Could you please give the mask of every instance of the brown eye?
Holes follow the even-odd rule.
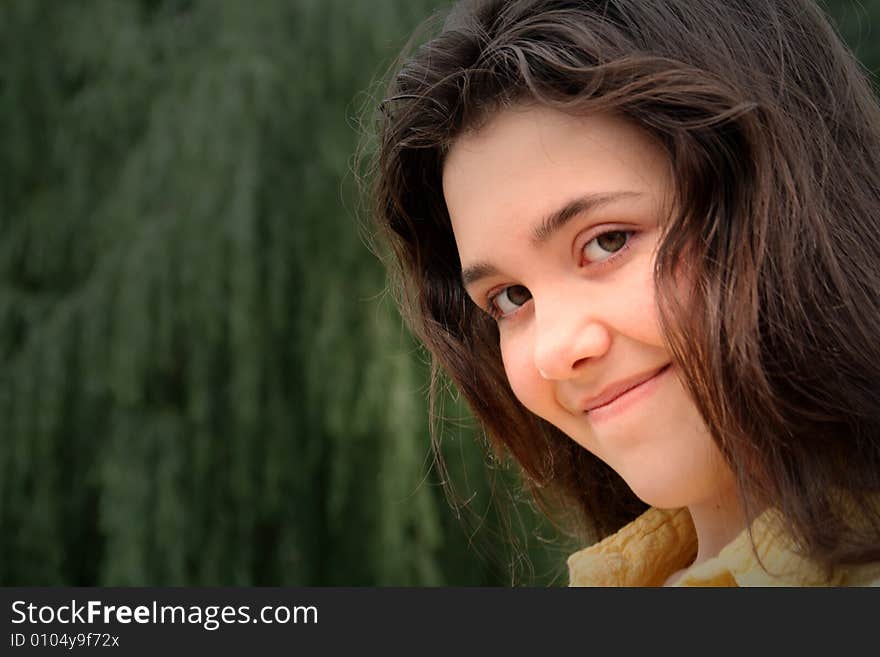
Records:
[[[531,293],[526,287],[519,285],[514,285],[503,289],[502,291],[492,297],[490,300],[491,305],[501,318],[514,312],[531,298]]]
[[[629,240],[632,235],[632,231],[609,231],[598,236],[591,240],[584,246],[583,251],[585,259],[589,262],[600,262],[606,260],[626,246]]]

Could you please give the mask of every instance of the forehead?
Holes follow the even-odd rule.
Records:
[[[634,191],[659,201],[666,195],[669,185],[669,161],[659,144],[633,123],[608,115],[573,116],[547,108],[530,106],[502,110],[479,129],[462,135],[452,146],[444,163],[443,190],[461,256],[463,261],[473,244],[480,245],[500,230],[516,231],[518,226],[530,229],[544,217],[576,198],[584,195]]]

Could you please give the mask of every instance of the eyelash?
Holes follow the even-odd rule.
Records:
[[[587,263],[586,266],[602,268],[615,261],[630,249],[631,242],[637,231],[614,229],[599,233],[583,244],[580,249],[582,262],[584,252],[588,246],[600,238],[611,234],[622,233],[627,236],[625,244],[619,250],[612,252],[606,259],[592,263]],[[516,310],[506,314],[499,309],[496,303],[496,298],[505,291],[513,287],[525,287],[523,286],[513,285],[515,286],[506,286],[490,293],[487,298],[486,310],[491,317],[497,321],[501,321],[507,319],[519,311],[520,305]]]

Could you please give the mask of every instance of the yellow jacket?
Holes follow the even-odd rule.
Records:
[[[570,556],[568,560],[570,586],[662,586],[669,576],[693,563],[697,550],[696,533],[687,509],[663,510],[652,508],[613,535]],[[778,530],[772,512],[767,511],[753,522],[752,533],[760,564],[755,555],[748,531],[744,531],[720,551],[718,555],[688,569],[673,585],[682,586],[880,586],[880,563],[837,567],[828,578],[823,568],[796,553],[790,541]]]

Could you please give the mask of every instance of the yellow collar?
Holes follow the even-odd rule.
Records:
[[[753,549],[748,530],[743,531],[714,557],[689,568],[697,553],[697,537],[687,509],[667,510],[652,508],[611,536],[570,556],[568,562],[571,586],[661,586],[674,572],[687,568],[686,572],[675,582],[675,586],[824,586],[855,585],[880,578],[880,564],[871,564],[849,568],[836,568],[829,578],[820,566],[798,554],[793,544],[782,531],[778,515],[771,510],[766,511],[752,523]]]

